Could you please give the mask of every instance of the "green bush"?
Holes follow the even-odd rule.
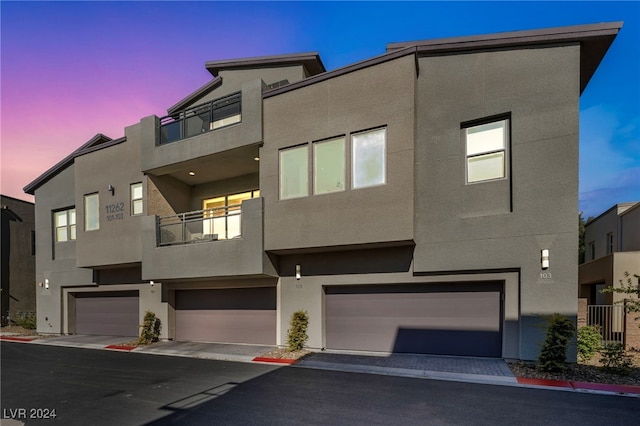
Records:
[[[35,312],[21,312],[16,314],[12,320],[12,323],[17,326],[30,330],[35,330],[37,327],[37,318]]]
[[[606,344],[601,352],[601,357],[600,362],[603,368],[604,369],[618,374],[627,375],[631,370],[633,364],[630,356],[625,353],[624,345],[621,343],[609,343],[611,344]]]
[[[544,371],[551,372],[564,371],[566,356],[569,341],[574,333],[574,324],[566,317],[560,314],[556,313],[547,318],[547,328],[546,337],[541,350],[538,360],[539,368]]]
[[[295,311],[292,315],[288,332],[288,347],[290,351],[297,351],[302,350],[308,339],[307,331],[308,327],[309,317],[307,311]]]
[[[160,319],[156,317],[155,313],[150,311],[146,311],[144,316],[143,323],[140,327],[142,329],[140,336],[138,340],[138,344],[143,345],[147,345],[158,341],[161,330],[161,323]]]
[[[578,329],[577,336],[577,348],[578,356],[581,361],[589,361],[602,347],[602,338],[599,327],[595,326],[583,326]]]

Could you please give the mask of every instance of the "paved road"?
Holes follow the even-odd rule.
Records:
[[[2,342],[0,346],[2,382],[2,418],[15,417],[27,424],[95,425],[231,424],[236,425],[390,424],[479,425],[600,425],[604,424],[637,425],[640,414],[640,399],[636,398],[430,380],[328,371],[303,368],[229,362]],[[26,409],[26,415],[45,415],[47,410],[55,409],[56,419],[35,421],[24,417],[19,409]]]

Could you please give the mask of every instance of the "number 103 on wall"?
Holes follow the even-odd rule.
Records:
[[[552,279],[552,275],[551,272],[541,272],[540,275],[540,279]]]

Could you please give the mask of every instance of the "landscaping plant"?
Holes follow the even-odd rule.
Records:
[[[598,326],[583,326],[578,329],[577,336],[577,350],[579,359],[584,362],[589,361],[602,347],[602,337]]]
[[[633,365],[631,357],[625,353],[624,344],[615,342],[617,343],[612,343],[606,344],[601,352],[601,357],[600,362],[603,368],[608,371],[623,375],[629,374]]]
[[[144,316],[143,323],[140,327],[141,329],[140,338],[139,336],[138,344],[143,345],[147,345],[158,341],[161,329],[161,322],[152,311],[146,311]]]
[[[574,324],[566,317],[560,314],[556,313],[547,318],[547,328],[546,337],[541,350],[538,360],[538,365],[541,370],[548,372],[556,372],[564,370],[567,350],[569,341],[574,334]]]
[[[12,319],[12,323],[17,326],[21,327],[28,330],[35,330],[37,327],[37,320],[35,312],[23,312],[17,314]]]
[[[290,351],[298,351],[303,349],[308,339],[307,331],[309,319],[308,313],[305,311],[295,311],[292,315],[288,332],[288,347]]]

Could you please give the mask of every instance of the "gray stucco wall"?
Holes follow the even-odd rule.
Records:
[[[135,125],[125,128],[127,140],[117,145],[80,156],[75,159],[75,195],[78,223],[76,249],[77,256],[76,261],[78,267],[90,267],[141,262],[141,243],[140,232],[142,215],[133,216],[131,210],[130,185],[145,181],[140,166],[140,125]],[[99,230],[85,231],[84,195],[98,192],[99,196]],[[115,188],[113,195],[108,189],[109,184]],[[143,183],[143,197],[145,191]]]
[[[620,251],[640,251],[640,203],[625,211],[621,216],[621,226],[622,240],[620,246]],[[640,263],[637,268],[640,269]]]
[[[406,56],[380,65],[337,77],[264,100],[264,144],[260,153],[260,188],[265,201],[265,249],[269,251],[399,241],[410,241],[413,237],[413,197],[415,60],[413,56]],[[346,191],[313,196],[311,186],[307,197],[279,201],[279,150],[308,142],[311,153],[313,142],[345,134],[346,166]],[[386,149],[386,185],[352,190],[350,157],[352,133],[373,128],[385,125],[387,130]],[[309,155],[309,182],[312,182],[312,159]]]
[[[514,268],[521,270],[521,357],[533,360],[537,355],[540,330],[534,325],[541,321],[537,316],[556,312],[575,317],[577,310],[578,115],[580,50],[577,44],[537,49],[495,51],[421,58],[417,94],[416,183],[416,206],[414,271],[419,272],[506,269]],[[465,145],[460,130],[460,123],[503,113],[511,113],[510,173],[504,181],[465,184]],[[550,249],[551,268],[541,271],[540,257],[542,249]],[[505,210],[505,197],[511,197],[512,208]],[[492,209],[493,201],[500,207]]]
[[[37,330],[41,333],[62,333],[62,288],[67,286],[90,285],[93,279],[92,270],[76,268],[76,261],[75,256],[62,259],[54,259],[54,248],[60,245],[68,246],[67,252],[74,252],[77,242],[54,243],[53,236],[53,211],[77,206],[74,190],[75,184],[75,166],[71,165],[62,171],[35,191],[36,203],[35,219],[36,227],[36,283],[43,283],[42,287],[36,286]],[[45,279],[49,279],[49,289],[45,288],[44,283]],[[77,215],[78,229],[82,222]]]

